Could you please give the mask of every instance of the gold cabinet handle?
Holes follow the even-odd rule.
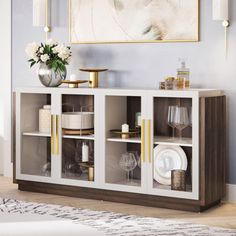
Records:
[[[149,120],[147,121],[148,131],[148,161],[151,162],[151,120]]]
[[[54,152],[54,115],[51,115],[51,153],[53,156]]]
[[[145,162],[145,119],[142,120],[141,133],[141,152],[142,154],[141,153],[142,157],[142,162]]]
[[[56,115],[56,155],[59,155],[59,115]]]

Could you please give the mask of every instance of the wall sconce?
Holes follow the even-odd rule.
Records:
[[[50,11],[50,7],[49,0],[33,0],[33,26],[38,27],[44,27],[44,31],[46,35],[46,41],[48,38],[48,33],[51,32],[50,19],[50,14],[49,16]]]
[[[213,0],[213,16],[213,20],[218,20],[222,21],[222,26],[224,27],[225,31],[225,55],[227,55],[228,44],[227,41],[227,29],[230,25],[229,18],[229,13],[228,15],[229,9],[229,1],[227,0]]]

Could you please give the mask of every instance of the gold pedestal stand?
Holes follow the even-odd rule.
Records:
[[[68,86],[68,88],[78,88],[79,86],[79,84],[86,83],[89,81],[85,80],[81,80],[73,81],[66,80],[62,81],[62,84],[67,84]]]
[[[87,72],[89,72],[89,87],[92,88],[98,88],[99,86],[99,74],[100,72],[104,72],[108,70],[109,69],[80,69],[80,71]]]

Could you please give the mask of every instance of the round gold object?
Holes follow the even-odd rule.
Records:
[[[84,68],[80,69],[80,71],[87,72],[89,72],[89,87],[92,88],[97,88],[99,85],[99,74],[100,72],[104,72],[108,70],[109,69],[101,69],[89,68],[83,69]]]
[[[86,83],[89,81],[85,80],[79,80],[75,81],[63,80],[65,81],[61,81],[63,82],[61,83],[68,84],[68,87],[71,88],[77,88],[80,86],[78,85],[82,83]]]
[[[111,133],[116,135],[122,138],[123,139],[127,139],[131,137],[138,136],[136,135],[140,134],[140,129],[130,129],[130,131],[128,132],[122,132],[121,130],[115,129],[114,130],[110,130]]]

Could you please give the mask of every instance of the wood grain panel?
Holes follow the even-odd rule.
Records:
[[[224,95],[220,97],[201,98],[200,103],[201,104],[200,111],[200,179],[201,187],[200,185],[201,201],[201,205],[207,205],[220,199],[224,197],[225,191],[225,172],[226,150],[226,99]]]
[[[24,181],[19,180],[19,184],[18,186],[19,190],[24,191],[29,191],[43,193],[60,195],[67,196],[84,198],[100,200],[116,202],[138,205],[148,206],[181,210],[189,211],[200,212],[209,208],[220,203],[217,201],[205,206],[201,206],[199,201],[173,198],[155,196],[143,194],[130,193],[124,192],[96,189],[77,187],[68,186],[62,185],[50,184],[34,182]]]

